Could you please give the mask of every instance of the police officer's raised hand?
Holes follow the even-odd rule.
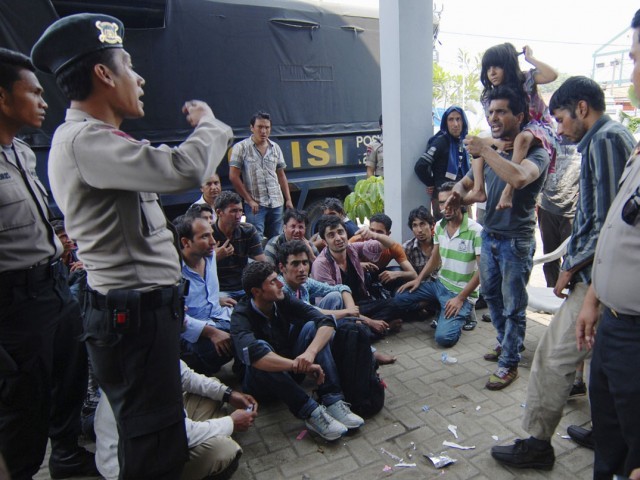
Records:
[[[199,123],[202,118],[208,115],[213,115],[212,111],[208,104],[202,101],[198,100],[192,100],[186,102],[182,108],[182,112],[186,115],[186,119],[192,127],[196,127]]]

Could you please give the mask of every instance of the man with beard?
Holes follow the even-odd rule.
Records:
[[[436,226],[433,251],[427,263],[416,279],[401,286],[393,302],[400,308],[408,308],[421,301],[436,302],[440,304],[440,316],[438,320],[435,335],[436,342],[443,347],[450,347],[456,344],[460,337],[462,328],[472,311],[474,302],[478,295],[479,276],[478,267],[482,242],[480,234],[483,228],[464,213],[459,205],[453,206],[449,204],[444,209],[444,217]],[[438,195],[439,206],[444,206],[454,186],[453,182],[445,182],[440,187]],[[437,279],[431,282],[422,282],[427,278],[441,266]]]
[[[468,130],[468,124],[466,116],[461,107],[451,106],[443,114],[440,126],[440,131],[433,136],[428,142],[426,151],[416,162],[414,169],[418,177],[427,187],[427,192],[431,199],[433,215],[437,221],[442,217],[438,204],[438,193],[442,184],[449,181],[459,181],[469,170],[470,164],[467,152],[463,147],[462,140],[466,137]]]
[[[484,170],[487,187],[487,211],[482,234],[482,254],[480,260],[480,272],[483,294],[490,309],[492,322],[497,332],[497,344],[484,356],[485,360],[498,362],[498,369],[489,378],[485,388],[492,390],[500,390],[511,384],[518,377],[518,366],[526,329],[526,309],[528,301],[526,289],[532,267],[532,260],[535,247],[535,209],[536,199],[543,186],[550,160],[547,152],[539,147],[532,147],[521,164],[516,164],[511,161],[512,152],[498,152],[479,137],[468,137],[463,141],[469,153],[474,156],[481,156],[485,161]],[[489,95],[488,122],[491,128],[492,137],[508,141],[513,140],[528,117],[528,106],[525,98],[509,87],[500,86],[492,90]],[[465,203],[466,197],[473,187],[473,171],[456,184],[447,202],[455,204],[461,200]],[[515,188],[513,208],[505,210],[496,209],[506,182]]]

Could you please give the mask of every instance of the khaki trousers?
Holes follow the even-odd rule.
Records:
[[[575,378],[575,371],[578,364],[586,359],[590,352],[585,349],[579,352],[576,346],[575,328],[577,319],[589,286],[584,283],[577,283],[557,312],[541,338],[534,356],[529,379],[523,428],[534,437],[541,440],[550,440],[561,419],[565,405]]]
[[[219,474],[225,470],[242,451],[240,446],[230,437],[212,437],[200,444],[189,449],[189,458],[182,472],[181,480],[201,480],[210,476]],[[221,412],[222,403],[194,394],[186,393],[184,397],[184,404],[189,418],[195,421],[203,421],[224,416],[224,412]]]

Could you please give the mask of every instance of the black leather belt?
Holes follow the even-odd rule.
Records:
[[[507,237],[503,235],[500,234],[487,232],[487,235],[491,238],[502,241],[503,240],[508,240],[512,237]]]
[[[166,306],[174,305],[174,302],[183,295],[186,294],[188,282],[182,282],[178,285],[174,286],[162,287],[146,292],[141,293],[139,299],[140,300],[139,307],[144,310],[151,310]],[[107,305],[106,296],[88,288],[86,294],[91,306],[99,310],[107,311]]]
[[[21,285],[25,285],[31,282],[36,282],[52,278],[57,271],[63,266],[62,261],[59,259],[51,263],[47,263],[30,267],[26,269],[7,271],[0,273],[0,286],[7,287]]]

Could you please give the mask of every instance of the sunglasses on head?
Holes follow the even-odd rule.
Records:
[[[631,226],[635,225],[640,209],[640,185],[638,187],[628,200],[627,200],[622,209],[621,217],[624,222]]]

